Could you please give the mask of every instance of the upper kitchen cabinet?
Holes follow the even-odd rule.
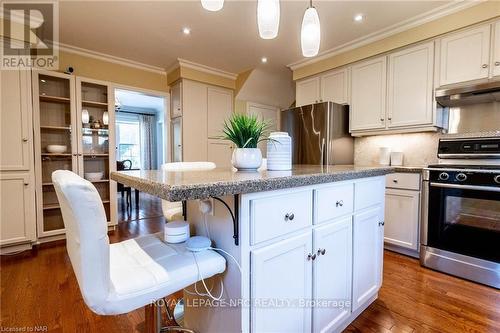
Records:
[[[0,170],[5,171],[18,171],[22,170],[26,171],[30,170],[30,159],[32,143],[31,136],[32,138],[31,83],[30,71],[22,70],[2,70],[0,73],[1,100],[0,131]]]
[[[387,119],[387,124],[388,128],[432,124],[433,120],[433,67],[434,42],[424,44],[409,48],[389,55]]]
[[[171,118],[182,116],[182,81],[179,81],[177,84],[173,85],[170,91],[171,95]]]
[[[492,60],[493,66],[492,70],[493,76],[499,76],[500,74],[500,22],[498,22],[494,24],[494,45],[493,58]]]
[[[351,90],[350,131],[362,130],[385,129],[386,97],[387,84],[386,75],[386,68],[387,58],[384,56],[359,63],[352,66],[351,73]]]
[[[231,115],[233,111],[233,94],[232,90],[218,87],[213,87],[211,86],[207,88],[207,111],[208,115],[207,119],[208,131],[208,138],[219,138],[222,134],[222,125]]]
[[[330,101],[341,104],[348,104],[348,69],[343,69],[337,71],[329,72],[321,76],[321,92],[320,101]]]
[[[444,37],[440,41],[441,45],[440,50],[440,85],[445,85],[467,81],[486,78],[489,76],[490,58],[490,25],[485,25],[473,29],[467,30]]]
[[[315,77],[308,79],[297,82],[296,87],[296,106],[301,106],[320,102],[320,77]]]
[[[296,89],[296,105],[299,106],[329,101],[341,104],[348,103],[348,69],[344,69],[331,71],[324,74],[297,82]]]

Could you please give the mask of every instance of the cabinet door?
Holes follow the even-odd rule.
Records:
[[[172,118],[177,117],[182,115],[182,82],[178,82],[177,84],[173,85],[170,92],[171,94],[171,111],[170,113]]]
[[[352,276],[352,217],[350,216],[345,218],[337,220],[314,230],[313,241],[317,257],[314,264],[313,275],[313,300],[334,300],[347,302],[351,300]],[[339,303],[334,305],[317,307],[313,308],[313,332],[332,332],[336,331],[345,318],[351,314],[350,302],[345,305]]]
[[[171,158],[172,162],[182,162],[182,117],[178,117],[171,120],[170,126],[171,128]]]
[[[490,39],[490,25],[486,25],[477,28],[457,33],[441,39],[440,70],[440,85],[444,85],[478,79],[487,78],[489,73]]]
[[[387,83],[386,80],[386,57],[381,57],[354,65],[351,70],[351,131],[359,130],[378,129],[385,128],[386,98]]]
[[[388,128],[405,126],[420,125],[427,125],[432,124],[433,118],[433,74],[434,44],[431,42],[397,52],[389,55],[388,101]]]
[[[269,123],[268,133],[278,131],[279,117],[279,109],[275,107],[271,106],[263,105],[255,103],[249,103],[247,107],[247,114],[255,115],[261,119]],[[263,141],[258,144],[258,148],[260,148],[262,152],[263,157],[267,157],[267,141]]]
[[[420,192],[416,191],[405,190],[387,189],[386,194],[384,242],[414,250],[418,250],[418,237]]]
[[[383,226],[382,205],[377,206],[361,213],[355,215],[353,225],[353,296],[352,303],[353,307],[352,311],[355,311],[377,293],[381,285],[382,279],[383,249],[382,239],[383,237]]]
[[[338,71],[334,71],[321,76],[321,101],[329,101],[341,104],[348,103],[348,69]]]
[[[199,161],[207,161],[207,118],[208,114],[207,109],[207,85],[202,83],[188,80],[183,80],[182,93],[182,107],[183,111],[182,122],[182,161],[186,162]]]
[[[233,144],[227,141],[210,139],[208,141],[208,161],[215,163],[217,167],[227,168],[231,166],[231,161],[233,150]]]
[[[33,181],[29,175],[24,173],[0,174],[0,233],[0,246],[19,243],[34,241],[36,231],[34,187]]]
[[[219,138],[222,134],[222,125],[231,115],[233,111],[233,95],[231,90],[221,88],[213,87],[209,87],[207,92],[208,130],[208,138]]]
[[[299,236],[292,237],[280,242],[255,250],[251,252],[251,297],[252,301],[251,316],[251,332],[311,332],[311,308],[307,306],[300,306],[299,302],[303,300],[310,300],[312,292],[312,260],[308,260],[307,256],[312,250],[312,238],[311,231]],[[277,301],[294,302],[290,305],[274,305],[270,302],[278,302]]]
[[[30,169],[30,155],[32,142],[31,137],[32,120],[31,117],[31,84],[30,71],[22,70],[0,70],[0,85],[1,93],[0,106],[1,111],[0,116],[0,170],[9,170],[13,171]]]
[[[499,76],[500,74],[500,22],[498,22],[494,24],[494,38],[493,47],[494,47],[492,63],[493,64],[493,68],[492,72],[493,76]]]
[[[318,103],[320,100],[320,77],[314,77],[309,79],[304,80],[296,82],[296,105],[297,107],[310,104]]]

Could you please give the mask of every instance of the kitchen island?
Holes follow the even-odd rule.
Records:
[[[214,246],[230,253],[238,262],[242,270],[226,254],[227,268],[221,277],[224,285],[223,299],[218,302],[202,297],[185,292],[185,326],[200,332],[335,332],[342,330],[376,299],[382,282],[384,206],[385,175],[394,171],[388,167],[319,166],[294,166],[292,171],[236,172],[224,169],[215,169],[210,171],[170,172],[158,170],[112,172],[111,179],[169,201],[187,201],[187,219],[191,225],[191,234],[210,236]],[[213,210],[205,215],[200,213],[198,199],[211,199]],[[218,296],[220,292],[219,276],[207,284],[213,285],[212,294]]]

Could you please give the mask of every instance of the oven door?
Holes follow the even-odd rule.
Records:
[[[500,187],[474,186],[436,183],[431,182],[429,186],[427,244],[431,247],[482,259],[500,263]]]

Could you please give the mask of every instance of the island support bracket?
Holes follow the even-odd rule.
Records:
[[[233,221],[233,237],[235,245],[238,246],[239,244],[239,195],[237,194],[235,195],[234,196],[234,207],[233,212],[227,203],[221,199],[217,197],[212,197],[213,199],[218,201],[220,202],[226,207],[230,214]]]

